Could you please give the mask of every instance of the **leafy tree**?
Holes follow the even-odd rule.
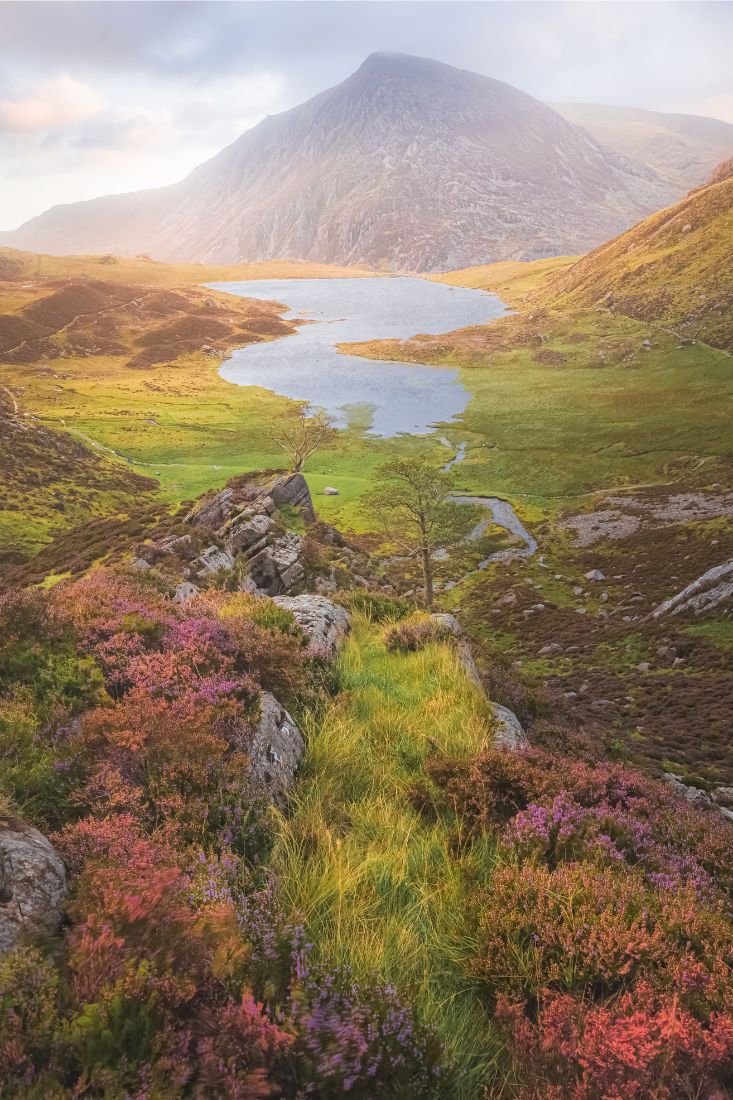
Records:
[[[476,521],[474,511],[449,499],[453,483],[452,477],[434,466],[427,459],[392,459],[377,470],[378,483],[365,494],[363,505],[367,513],[378,522],[390,539],[422,562],[424,599],[427,610],[433,610],[433,555],[454,545],[464,539]]]
[[[332,444],[336,436],[336,431],[332,419],[322,411],[314,411],[311,405],[304,404],[293,414],[277,422],[270,431],[270,439],[286,452],[290,460],[292,472],[300,472],[307,459],[317,451]]]

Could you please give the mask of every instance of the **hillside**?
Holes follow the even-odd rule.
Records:
[[[683,340],[699,340],[733,352],[733,266],[730,261],[733,238],[733,178],[728,176],[695,191],[676,204],[658,213],[591,253],[544,285],[538,299],[554,308],[584,308],[601,306],[624,315],[668,326]]]
[[[602,145],[637,163],[645,164],[661,179],[681,193],[704,183],[715,166],[733,153],[733,124],[716,119],[696,115],[664,113],[640,109],[593,104],[553,103],[552,107],[568,121],[585,129]]]
[[[163,260],[232,263],[285,257],[407,270],[435,270],[491,261],[583,252],[675,198],[679,191],[660,180],[653,171],[610,151],[547,106],[509,85],[434,61],[394,54],[374,54],[348,79],[287,113],[267,118],[174,186],[56,207],[2,238],[5,244],[53,253],[80,252],[147,253]]]

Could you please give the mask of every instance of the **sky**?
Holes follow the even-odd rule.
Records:
[[[602,103],[708,115],[733,122],[733,2],[634,0],[558,2],[423,0],[238,2],[75,0],[0,0],[0,229],[12,229],[52,205],[174,182],[267,115],[285,110],[349,76],[372,51],[385,50],[424,55],[505,81],[545,101]]]

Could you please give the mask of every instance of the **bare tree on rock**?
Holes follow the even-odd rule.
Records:
[[[286,414],[273,425],[269,433],[269,438],[287,454],[291,465],[291,472],[300,472],[308,458],[318,451],[330,446],[335,440],[337,432],[332,419],[320,409],[316,411],[308,404],[303,404],[295,413]]]

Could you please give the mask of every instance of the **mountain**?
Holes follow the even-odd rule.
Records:
[[[652,171],[600,146],[594,138],[549,107],[507,84],[427,59],[383,53],[371,55],[349,79],[284,114],[270,116],[174,186],[54,207],[5,237],[2,243],[51,253],[82,252],[148,253],[159,259],[225,263],[287,257],[409,270],[443,269],[502,259],[521,259],[586,251],[678,195]]]
[[[681,202],[659,212],[595,251],[555,277],[549,294],[544,290],[541,295],[555,306],[586,307],[603,306],[632,317],[657,321],[670,326],[678,335],[701,341],[733,352],[733,265],[730,260],[733,238],[733,160],[729,160],[716,169],[709,184],[688,194]]]
[[[599,143],[636,162],[644,164],[680,194],[703,183],[717,164],[733,154],[733,124],[712,118],[685,114],[669,114],[639,109],[591,104],[564,104],[551,104],[566,120],[587,130]]]

